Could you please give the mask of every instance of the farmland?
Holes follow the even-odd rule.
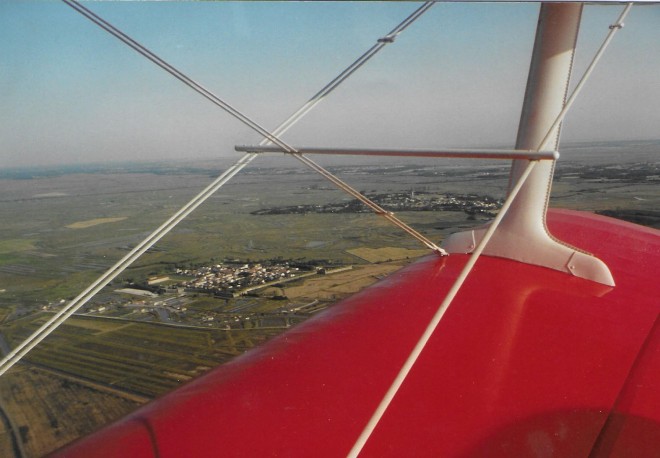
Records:
[[[0,405],[15,425],[14,432],[28,456],[38,456],[82,435],[265,341],[391,273],[428,251],[375,215],[366,213],[279,213],[272,209],[311,206],[346,208],[350,199],[286,159],[276,164],[266,158],[231,182],[164,238],[92,300],[89,306],[70,319],[0,380]],[[192,197],[232,161],[121,165],[61,170],[0,171],[0,342],[3,353],[20,342]],[[611,144],[602,155],[597,149],[568,151],[558,166],[551,205],[632,217],[657,227],[659,162],[657,142],[618,146],[627,150],[626,161]],[[498,200],[504,196],[509,164],[489,163],[474,165],[461,162],[367,163],[328,163],[332,170],[366,193],[400,195],[418,193],[478,195]],[[155,276],[168,276],[177,284],[176,270],[220,264],[226,260],[254,263],[277,260],[313,261],[329,267],[327,273],[265,286],[249,297],[217,298],[211,294],[170,292],[152,299],[138,298],[116,292]],[[436,242],[455,230],[482,224],[489,216],[461,211],[409,211],[405,208],[396,215]],[[181,301],[181,307],[166,320],[153,310],[167,297]],[[6,425],[0,431],[0,455],[11,449],[12,433]]]
[[[277,335],[341,298],[358,291],[402,266],[401,261],[360,266],[334,274],[320,275],[305,281],[299,281],[286,288],[287,302],[253,299],[220,300],[207,297],[193,301],[189,307],[196,313],[214,313],[217,324],[228,322],[235,328],[178,325],[99,316],[77,315],[71,318],[0,380],[0,390],[3,394],[4,409],[23,432],[20,439],[28,456],[38,456],[127,413],[151,399],[157,397]],[[50,312],[36,312],[7,322],[2,328],[3,337],[13,346],[24,339],[50,316]],[[9,447],[10,439],[8,434],[4,439],[4,446]],[[77,415],[78,410],[86,411],[85,415]]]
[[[117,389],[147,399],[163,394],[184,381],[189,380],[256,345],[277,333],[277,329],[239,330],[201,329],[190,327],[177,327],[154,323],[144,323],[88,317],[72,317],[46,342],[27,357],[27,362],[40,367],[55,368],[63,373],[76,375],[82,379]],[[38,314],[33,317],[7,329],[4,335],[13,343],[18,343],[46,320],[48,314]]]

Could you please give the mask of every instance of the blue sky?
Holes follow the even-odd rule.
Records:
[[[258,143],[259,137],[188,88],[59,1],[4,1],[0,7],[0,167],[61,164],[100,161],[177,159],[235,155],[233,144]],[[289,143],[313,146],[388,146],[393,147],[496,146],[514,143],[538,11],[537,4],[451,4],[436,5],[284,137]],[[86,6],[270,130],[419,5],[405,2],[265,2],[85,2]],[[635,7],[564,125],[564,141],[660,139],[660,5]],[[579,76],[622,7],[587,6],[585,10],[575,72]]]

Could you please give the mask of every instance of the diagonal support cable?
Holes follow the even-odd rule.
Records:
[[[422,335],[404,363],[402,367],[346,457],[357,458],[367,442],[418,359],[453,300],[465,281],[508,210],[531,173],[538,161],[530,161],[506,200],[495,219],[491,223],[486,232],[447,294]],[[538,146],[537,151],[540,151],[547,146],[553,132],[562,121],[579,93],[617,31],[623,27],[623,21],[632,7],[632,3],[628,3],[615,23],[610,26],[610,31],[587,69],[571,95],[558,115],[544,138]]]
[[[274,143],[288,153],[297,153],[296,149],[283,141],[276,135],[268,131],[253,120],[171,65],[109,23],[75,1],[71,0],[61,0],[66,4],[102,28],[163,69],[249,127],[264,137],[264,141]],[[436,245],[423,235],[394,216],[391,212],[387,212],[369,199],[319,165],[299,154],[294,154],[295,158],[319,173],[338,187],[361,201],[379,215],[383,215],[386,219],[412,236],[430,249],[442,255],[448,255],[445,251]],[[396,36],[400,33],[432,6],[433,2],[426,2],[384,38],[379,39],[377,44],[359,58],[356,65],[352,65],[313,97],[309,109],[322,100],[323,94],[332,90],[343,80],[357,69],[369,58],[387,44],[393,42]],[[287,130],[290,123],[285,122],[281,131]],[[297,111],[292,117],[296,122],[300,115]],[[299,113],[306,113],[307,107],[303,106]]]
[[[309,167],[317,172],[330,181],[338,187],[362,202],[374,211],[378,215],[383,217],[412,236],[423,244],[428,248],[443,256],[447,254],[445,250],[439,247],[427,238],[404,223],[395,217],[393,213],[384,209],[345,183],[325,169],[307,157],[301,154],[293,154],[293,156]]]
[[[156,55],[148,49],[85,7],[73,0],[61,0],[66,4],[91,21],[115,37],[152,62],[166,71],[225,111],[273,143],[292,153],[291,148],[267,130],[204,87]]]
[[[610,25],[608,34],[594,56],[591,62],[558,115],[545,136],[538,146],[537,150],[540,151],[546,148],[551,139],[553,133],[563,120],[588,79],[591,75],[595,67],[617,32],[622,29],[624,25],[623,21],[628,14],[634,3],[627,3],[622,12],[614,24]]]
[[[18,346],[5,356],[0,363],[0,376],[9,369],[87,302],[99,291],[108,284],[179,223],[237,173],[256,156],[248,154],[225,172],[139,244],[76,297]]]
[[[435,2],[429,1],[423,4],[409,16],[383,37],[378,39],[376,44],[374,45],[357,59],[334,79],[324,87],[286,121],[278,127],[275,132],[279,135],[287,130],[312,108],[321,101],[338,86],[387,45],[394,42],[395,38],[433,6]],[[283,129],[280,133],[279,129]]]
[[[43,325],[0,361],[0,376],[8,370],[95,295],[99,291],[109,283],[180,222],[258,156],[249,152],[228,169],[145,239]],[[328,84],[274,131],[275,137],[285,132],[351,75],[385,45],[372,52],[373,47]],[[68,5],[99,25],[97,20],[104,24],[103,29],[114,35],[113,30],[125,38],[121,38],[125,43],[129,41],[140,47],[136,42],[92,13],[84,14],[82,10],[89,11],[71,0],[62,0]],[[432,6],[433,2],[426,2],[387,35],[397,35]],[[266,135],[259,145],[275,143],[281,146]],[[201,94],[209,98],[203,89]],[[167,63],[161,60],[165,66],[170,67]],[[190,86],[196,90],[197,84]],[[145,53],[151,53],[145,48]],[[212,93],[212,103],[215,97]]]
[[[530,161],[527,167],[513,189],[482,239],[464,267],[435,313],[424,332],[413,349],[368,422],[347,456],[351,458],[357,458],[383,416],[418,359],[453,300],[461,288],[484,249],[532,171],[538,161]]]

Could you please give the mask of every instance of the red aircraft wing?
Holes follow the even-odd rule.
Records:
[[[660,238],[657,231],[604,217],[569,211],[553,211],[549,215],[549,229],[560,238],[590,250],[608,263],[618,284],[612,288],[543,268],[492,257],[481,258],[363,450],[364,456],[421,456],[588,456],[593,449],[605,451],[623,443],[637,447],[635,456],[647,456],[658,448],[658,442],[638,442],[625,427],[643,422],[645,439],[660,437],[660,395],[651,385],[659,370],[660,329],[656,325],[659,307],[654,277],[660,266]],[[457,254],[444,259],[431,255],[258,348],[142,408],[121,421],[60,451],[58,456],[137,456],[346,456],[468,257]]]

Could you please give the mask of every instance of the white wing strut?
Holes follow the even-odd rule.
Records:
[[[350,458],[357,458],[366,444],[419,357],[458,292],[482,253],[489,251],[490,243],[501,231],[500,227],[522,199],[525,187],[534,186],[529,182],[544,164],[536,161],[518,160],[520,164],[525,164],[524,169],[519,172],[501,210],[488,227],[481,229],[483,233],[478,242],[472,238],[471,256],[447,294],[422,335],[418,341],[347,455]],[[523,111],[518,146],[523,148],[524,138],[532,142],[536,141],[539,151],[554,134],[558,137],[558,127],[581,86],[614,33],[621,28],[623,20],[631,7],[629,3],[615,24],[610,27],[611,31],[582,80],[567,103],[563,104],[564,93],[551,92],[555,97],[559,97],[562,103],[554,120],[546,115],[545,124],[538,125],[536,138],[525,131],[526,120],[526,109],[530,109],[530,104],[545,105],[536,100],[540,95],[534,87],[539,76],[536,72],[543,73],[538,69],[539,63],[533,61],[538,57],[549,59],[548,49],[543,47],[541,35],[551,35],[547,28],[553,28],[563,34],[568,34],[568,40],[563,42],[563,46],[567,46],[570,53],[569,62],[563,62],[567,86],[572,64],[572,55],[581,15],[581,6],[559,4],[542,6],[529,81]],[[550,129],[542,130],[544,126],[550,125]],[[540,177],[548,176],[545,171]],[[528,125],[533,125],[536,121],[531,121]],[[610,270],[605,266],[608,275]]]

